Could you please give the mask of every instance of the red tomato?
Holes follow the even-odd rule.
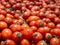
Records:
[[[35,26],[31,26],[30,28],[34,31],[32,32],[36,32],[37,31],[37,27]]]
[[[6,28],[7,29],[3,29],[2,32],[2,37],[4,40],[9,39],[10,39],[12,35],[12,31],[10,29]]]
[[[48,45],[44,40],[40,40],[42,41],[40,41],[35,45]]]
[[[0,21],[3,21],[5,18],[5,16],[1,14],[0,15]]]
[[[23,39],[20,43],[20,45],[30,45],[30,43],[27,39]]]
[[[52,34],[48,33],[45,34],[45,39],[48,41],[50,41],[51,37],[52,39]]]
[[[12,24],[13,20],[12,18],[8,17],[7,18],[6,16],[5,21],[7,24]]]
[[[34,32],[33,35],[33,39],[36,43],[37,42],[43,39],[43,38],[42,34],[38,32]]]
[[[51,30],[51,34],[55,35],[60,36],[60,29],[58,28],[53,29]]]
[[[22,33],[24,37],[24,38],[31,39],[32,38],[33,30],[29,28],[27,28],[23,30]]]
[[[21,31],[21,26],[17,24],[12,24],[11,26],[10,24],[10,28],[13,32],[17,31]]]
[[[32,16],[28,17],[29,18],[25,21],[29,22],[34,21],[41,19],[37,16]]]
[[[60,24],[58,24],[57,23],[56,28],[60,28]]]
[[[12,40],[8,40],[4,41],[1,41],[1,45],[16,45],[16,43]]]
[[[20,32],[14,32],[12,35],[12,40],[15,40],[13,41],[18,42],[22,40],[22,33]]]
[[[52,22],[48,23],[47,26],[51,28],[55,28],[55,24]]]
[[[2,21],[0,21],[0,30],[8,27],[7,23]]]
[[[60,42],[58,38],[52,38],[50,41],[50,45],[59,45],[59,41]]]

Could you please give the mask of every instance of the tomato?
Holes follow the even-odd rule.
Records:
[[[52,34],[48,33],[45,34],[45,39],[48,41],[50,41],[51,37],[52,39]]]
[[[59,39],[57,38],[52,38],[50,41],[50,45],[59,45]]]
[[[32,38],[33,30],[30,28],[25,28],[22,32],[24,38],[31,39]]]
[[[55,24],[52,22],[48,23],[47,26],[51,28],[55,28]]]
[[[1,14],[0,15],[0,21],[3,21],[5,18],[5,16]]]
[[[1,41],[1,45],[16,45],[16,44],[13,40],[9,40],[9,39],[5,41]]]
[[[43,39],[43,38],[42,34],[38,32],[34,32],[33,35],[33,39],[36,43],[37,42]]]
[[[8,17],[7,17],[4,19],[7,24],[12,24],[13,20],[12,18]]]
[[[60,29],[58,28],[54,28],[56,29],[53,29],[49,32],[54,35],[60,36]]]
[[[30,28],[34,31],[32,32],[36,32],[37,31],[37,27],[35,26],[31,26]]]
[[[21,26],[22,31],[23,30],[29,28],[29,25],[25,23],[22,25]]]
[[[35,45],[48,45],[44,40],[40,40],[42,41],[40,41]]]
[[[25,21],[29,22],[34,21],[41,19],[37,16],[32,16],[28,17],[29,18]]]
[[[9,39],[10,39],[12,35],[12,31],[10,29],[6,28],[7,29],[3,29],[1,35],[2,33],[2,37],[4,40]]]
[[[44,36],[45,34],[50,32],[50,28],[46,27],[40,27],[37,31],[43,34]]]
[[[8,27],[7,23],[2,21],[0,21],[0,30]]]
[[[0,35],[0,41],[2,37],[2,36],[1,32]]]
[[[30,43],[27,39],[23,39],[20,43],[20,45],[30,45]]]
[[[32,21],[28,24],[31,26],[36,26],[36,21]]]
[[[60,24],[58,24],[57,23],[56,28],[60,28]]]
[[[14,32],[12,35],[12,39],[16,42],[20,42],[18,41],[22,40],[22,33],[20,32]]]
[[[13,32],[17,31],[21,31],[21,26],[17,24],[12,24],[11,26],[10,24],[10,28]]]

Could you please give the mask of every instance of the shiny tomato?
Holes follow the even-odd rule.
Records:
[[[1,45],[16,45],[16,44],[13,40],[9,40],[9,39],[5,41],[1,41]]]
[[[20,45],[30,45],[30,43],[27,39],[23,39],[20,43]]]
[[[50,45],[59,45],[59,41],[60,42],[58,38],[52,38],[50,41]]]
[[[22,33],[24,37],[24,38],[31,39],[32,38],[33,30],[31,28],[27,28],[23,30]]]
[[[41,19],[37,16],[32,16],[28,17],[29,18],[25,21],[29,22],[34,21]]]
[[[2,21],[0,21],[0,30],[8,27],[7,23]]]
[[[36,43],[37,42],[43,39],[43,38],[42,34],[38,32],[34,32],[33,35],[33,39]]]
[[[42,41],[40,41],[35,45],[48,45],[44,40],[40,40]]]
[[[22,39],[22,33],[20,32],[14,32],[12,35],[12,40],[14,40],[16,42],[20,42]]]
[[[48,33],[45,34],[45,39],[48,41],[50,41],[51,37],[52,39],[52,34]]]
[[[13,32],[17,31],[21,31],[21,26],[17,24],[12,24],[11,26],[10,24],[10,28]]]
[[[10,39],[12,35],[12,31],[10,29],[6,28],[7,29],[3,29],[1,35],[2,33],[2,37],[4,40],[9,39]]]

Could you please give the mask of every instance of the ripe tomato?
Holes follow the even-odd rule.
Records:
[[[4,19],[7,24],[12,24],[13,20],[12,18],[8,17],[7,17]]]
[[[21,31],[21,26],[17,24],[12,24],[11,26],[10,24],[10,28],[13,32],[17,31]]]
[[[2,37],[2,36],[1,32],[0,35],[0,41]]]
[[[1,45],[16,45],[16,43],[12,40],[8,40],[4,41],[1,41]]]
[[[37,27],[35,26],[31,26],[30,28],[34,31],[32,32],[36,32],[37,31]]]
[[[35,45],[48,45],[44,40],[40,40],[42,41],[40,41]]]
[[[60,42],[58,38],[52,38],[50,41],[50,45],[59,45],[59,41]]]
[[[25,23],[22,25],[21,26],[22,31],[23,30],[29,28],[29,25]]]
[[[52,39],[52,34],[48,33],[45,34],[45,39],[48,41],[50,41],[51,37]]]
[[[60,24],[58,24],[57,23],[56,28],[60,28]]]
[[[20,42],[22,39],[22,33],[20,32],[14,32],[12,35],[12,40],[14,40],[16,42]]]
[[[48,23],[47,26],[51,28],[55,28],[55,24],[52,22]]]
[[[34,21],[41,19],[37,16],[32,16],[28,17],[29,18],[25,21],[29,22]]]
[[[10,29],[6,28],[7,29],[3,29],[2,32],[2,37],[4,40],[9,39],[10,39],[12,35],[12,31]]]
[[[31,39],[32,38],[33,30],[30,28],[25,28],[22,32],[22,33],[24,37],[24,38]]]
[[[2,21],[0,21],[0,30],[8,27],[7,23]]]
[[[49,32],[54,35],[60,36],[60,29],[58,28],[54,28],[56,29],[53,29]]]
[[[5,18],[5,16],[1,14],[0,15],[0,21],[3,21]]]
[[[23,39],[20,43],[20,45],[30,45],[30,43],[27,39]]]
[[[42,34],[38,32],[34,32],[33,35],[33,39],[36,43],[37,42],[43,39],[43,38]]]

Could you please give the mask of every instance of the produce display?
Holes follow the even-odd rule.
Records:
[[[60,45],[60,8],[56,3],[56,1],[52,0],[0,0],[0,45]]]

